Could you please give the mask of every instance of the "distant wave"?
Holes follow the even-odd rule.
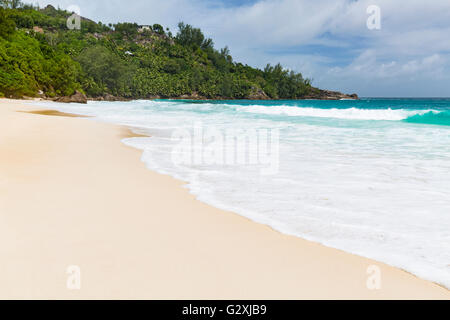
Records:
[[[412,123],[423,124],[428,124],[441,125],[450,126],[450,112],[447,111],[441,112],[430,111],[424,114],[418,114],[411,116],[404,120],[404,121]]]
[[[238,107],[237,110],[245,112],[275,115],[282,115],[304,117],[312,117],[331,118],[355,120],[384,120],[399,121],[409,119],[410,117],[419,116],[435,112],[432,110],[421,110],[391,109],[390,108],[384,109],[365,109],[353,108],[341,109],[335,108],[329,109],[325,109],[309,107],[272,106],[261,106],[255,105],[253,106],[246,106]]]

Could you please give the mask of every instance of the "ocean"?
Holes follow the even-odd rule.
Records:
[[[86,105],[45,103],[32,103],[61,111],[91,116],[96,120],[129,126],[136,132],[151,136],[125,139],[124,144],[143,150],[142,159],[150,169],[185,181],[189,189],[199,200],[219,208],[232,211],[283,233],[296,236],[401,268],[418,276],[450,288],[450,99],[379,99],[367,98],[356,101],[203,101],[164,100],[120,102],[91,102]]]

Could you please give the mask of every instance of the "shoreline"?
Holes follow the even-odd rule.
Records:
[[[150,171],[140,160],[141,151],[122,144],[125,127],[90,121],[76,117],[40,115],[38,107],[22,105],[20,101],[0,99],[1,121],[10,121],[6,126],[6,138],[0,145],[0,154],[6,157],[0,163],[1,168],[7,168],[6,183],[0,185],[0,195],[5,198],[0,211],[8,213],[0,218],[8,222],[0,228],[4,240],[12,235],[11,227],[18,235],[17,247],[11,241],[4,241],[0,248],[7,262],[0,277],[0,297],[8,298],[77,299],[87,298],[126,299],[379,299],[450,299],[450,291],[441,286],[421,279],[400,269],[295,237],[285,235],[236,214],[214,208],[199,201],[183,186],[184,182]],[[65,288],[66,277],[64,265],[73,265],[78,259],[82,262],[83,286],[81,291],[71,291]],[[381,271],[382,286],[380,290],[369,290],[366,285],[368,276],[367,267],[377,265]],[[24,196],[35,201],[17,204]],[[37,277],[36,269],[43,272],[43,278]],[[35,113],[18,113],[25,110]]]
[[[136,98],[128,98],[116,97],[109,99],[104,99],[91,97],[87,97],[87,102],[127,102],[143,100],[153,101],[156,100],[181,101],[358,101],[362,99],[361,97],[355,98],[342,98],[336,99],[328,98],[308,98],[310,97],[291,99],[256,99],[244,98],[240,99],[234,98],[224,98],[218,97],[214,98],[199,97],[201,98],[187,97],[158,97]],[[4,99],[18,101],[40,101],[47,102],[68,103],[66,104],[77,103],[75,102],[65,102],[57,101],[53,98],[41,98],[25,97],[21,99],[19,98],[15,99],[11,98],[0,98],[0,99]]]

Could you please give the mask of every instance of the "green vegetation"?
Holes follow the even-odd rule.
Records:
[[[205,37],[201,30],[184,23],[178,25],[178,31],[175,36],[168,30],[157,24],[141,29],[135,23],[120,23],[109,26],[82,18],[81,23],[81,30],[69,30],[65,24],[71,13],[48,6],[44,9],[24,4],[18,0],[0,0],[0,96],[14,97],[43,95],[50,97],[71,95],[77,90],[85,93],[91,97],[101,97],[107,94],[125,98],[177,97],[194,96],[215,99],[237,99],[256,98],[289,99],[301,98],[315,91],[308,79],[304,79],[301,74],[283,69],[281,65],[267,66],[263,71],[233,61],[228,48],[216,50],[212,40]]]

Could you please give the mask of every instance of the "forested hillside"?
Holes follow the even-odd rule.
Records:
[[[0,0],[1,5],[0,12],[0,96],[12,97],[35,96],[50,98],[73,95],[77,90],[92,98],[109,96],[131,99],[160,97],[165,98],[254,99],[292,99],[318,95],[321,91],[312,87],[309,80],[303,78],[301,74],[286,70],[280,65],[268,65],[263,71],[234,61],[228,48],[216,49],[212,40],[205,37],[201,30],[180,22],[175,34],[155,23],[144,28],[134,23],[122,23],[107,25],[81,18],[81,30],[68,30],[67,19],[71,13],[48,6],[43,9],[14,0]]]

